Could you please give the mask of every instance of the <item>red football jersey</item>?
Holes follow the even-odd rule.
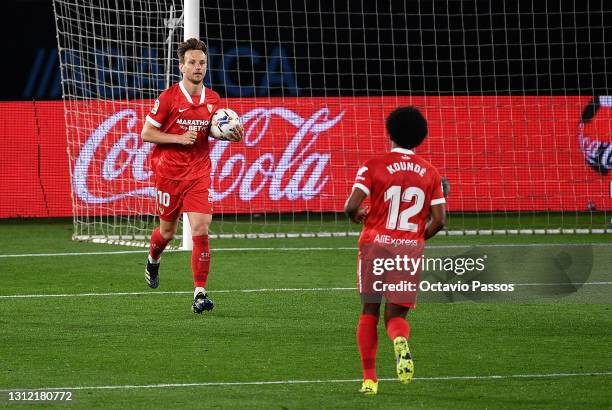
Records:
[[[211,167],[208,138],[209,124],[213,113],[217,110],[220,98],[218,94],[212,90],[203,86],[200,97],[191,97],[181,82],[170,87],[159,96],[146,119],[150,123],[163,132],[173,134],[182,134],[191,129],[198,133],[195,143],[189,146],[185,146],[178,144],[156,144],[151,155],[151,167],[156,174],[168,179],[179,180],[192,180],[211,173]]]
[[[370,210],[364,224],[359,243],[363,244],[377,242],[382,243],[398,238],[423,242],[426,224],[430,213],[430,206],[445,203],[440,175],[434,166],[410,150],[401,148],[395,148],[390,152],[378,157],[373,158],[365,162],[358,171],[353,188],[361,190],[370,197]]]

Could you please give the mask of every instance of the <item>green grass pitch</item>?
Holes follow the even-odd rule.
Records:
[[[475,301],[466,299],[450,303],[425,295],[408,317],[412,330],[410,343],[415,359],[415,380],[406,386],[396,382],[392,347],[380,323],[379,332],[378,375],[381,379],[377,397],[364,397],[357,393],[361,371],[355,336],[359,309],[355,273],[357,238],[235,239],[213,240],[213,264],[208,287],[216,309],[201,316],[191,313],[191,290],[190,253],[170,252],[163,256],[159,290],[149,290],[143,280],[145,249],[71,242],[72,224],[65,221],[6,221],[1,223],[0,261],[0,407],[15,405],[7,400],[9,389],[73,388],[71,408],[413,408],[609,408],[612,404],[612,288],[607,282],[612,281],[612,235],[444,237],[431,240],[431,253],[458,253],[457,245],[493,245],[489,250],[511,262],[506,275],[516,275],[516,282],[540,281],[543,273],[522,268],[520,255],[547,255],[561,250],[576,258],[572,250],[592,249],[590,275],[584,280],[592,284],[548,298]],[[72,253],[64,256],[33,256],[44,253]],[[247,247],[268,248],[264,250],[222,250]],[[275,250],[279,247],[322,249]],[[532,269],[548,270],[546,262]]]

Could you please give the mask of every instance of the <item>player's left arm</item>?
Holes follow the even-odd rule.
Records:
[[[426,240],[432,237],[443,228],[445,224],[446,208],[445,203],[440,203],[442,204],[432,205],[430,209],[430,216],[431,218],[428,222],[425,229],[425,240]]]
[[[430,205],[430,218],[426,225],[424,235],[426,240],[432,237],[444,227],[446,214],[446,198],[450,190],[450,186],[447,179],[436,176],[431,197],[432,199]]]
[[[350,219],[352,221],[359,224],[363,223],[368,212],[368,209],[361,206],[363,202],[367,197],[367,195],[364,191],[359,188],[355,187],[350,195],[347,199],[345,203],[344,210],[345,213]]]

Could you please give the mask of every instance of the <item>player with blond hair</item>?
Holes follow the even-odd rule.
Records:
[[[210,120],[219,106],[220,96],[203,84],[207,68],[207,46],[202,40],[191,38],[180,44],[178,48],[179,66],[183,79],[162,92],[147,116],[141,133],[142,141],[155,143],[151,159],[151,167],[154,173],[157,209],[161,224],[152,232],[149,253],[145,271],[145,279],[150,288],[159,287],[159,270],[161,254],[175,235],[181,213],[186,212],[191,226],[193,245],[191,262],[194,284],[193,312],[198,313],[212,309],[214,305],[207,295],[206,286],[211,261],[208,232],[212,220],[213,208],[210,198],[211,178],[211,164],[208,141]],[[244,129],[239,124],[230,137],[230,141],[241,141]]]

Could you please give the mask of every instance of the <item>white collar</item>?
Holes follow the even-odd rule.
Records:
[[[391,152],[395,152],[405,154],[414,155],[414,153],[412,150],[398,147],[392,149]]]
[[[179,83],[179,86],[182,92],[188,101],[189,103],[194,104],[190,94],[187,91],[184,85],[182,79]],[[202,91],[201,91],[199,104],[203,103],[205,99],[205,88],[203,84],[202,86]]]

